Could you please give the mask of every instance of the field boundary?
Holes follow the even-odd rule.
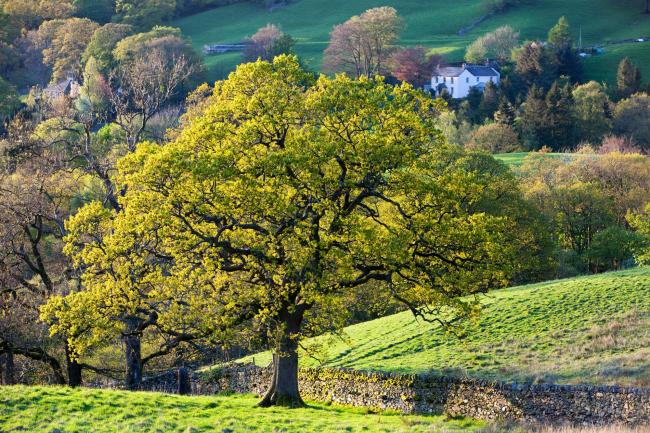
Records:
[[[559,424],[583,424],[604,425],[609,424],[650,425],[650,388],[607,386],[536,384],[518,384],[429,375],[410,375],[337,369],[314,369],[302,368],[299,373],[300,387],[303,397],[309,400],[382,410],[392,410],[412,414],[447,414],[451,416],[465,416],[489,421],[504,420]],[[272,376],[270,369],[247,364],[236,364],[203,372],[190,373],[186,370],[172,371],[147,379],[142,386],[142,390],[162,392],[201,395],[210,395],[226,392],[264,394]]]

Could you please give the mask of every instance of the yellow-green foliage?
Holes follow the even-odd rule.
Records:
[[[124,317],[155,311],[158,322],[170,327],[202,326],[228,342],[234,331],[257,325],[279,329],[291,319],[324,326],[340,323],[346,312],[336,295],[373,281],[420,312],[445,321],[453,316],[475,316],[478,305],[474,294],[505,285],[516,270],[515,257],[533,250],[535,234],[518,220],[525,213],[513,174],[488,155],[468,153],[446,144],[437,127],[437,117],[444,106],[406,84],[395,88],[378,79],[317,78],[302,69],[294,56],[278,56],[273,63],[257,62],[240,66],[227,80],[217,83],[207,105],[189,118],[175,141],[162,147],[147,142],[119,162],[119,183],[125,191],[120,212],[106,211],[99,203],[90,204],[68,223],[67,251],[84,269],[84,291],[52,301],[44,313],[57,319],[57,328],[91,329],[70,342],[80,353],[114,332]]]

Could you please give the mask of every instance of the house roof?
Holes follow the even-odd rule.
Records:
[[[486,66],[477,66],[469,65],[471,66],[466,66],[466,69],[475,76],[498,76],[497,72],[494,68]]]
[[[437,70],[437,74],[440,76],[452,77],[456,77],[460,76],[465,69],[462,67],[439,67]]]
[[[453,77],[458,77],[466,70],[475,76],[491,76],[495,77],[499,75],[497,71],[494,68],[486,66],[466,65],[461,66],[463,67],[456,67],[450,66],[437,68],[436,73],[438,76]]]
[[[68,89],[72,82],[72,79],[69,78],[69,79],[53,84],[50,85],[44,89],[44,92],[51,95],[57,95],[64,94]]]

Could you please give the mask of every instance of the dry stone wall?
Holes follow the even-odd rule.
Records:
[[[301,393],[305,399],[384,410],[394,410],[406,413],[446,413],[453,416],[465,416],[487,420],[509,420],[550,423],[650,425],[650,388],[635,388],[571,385],[521,385],[434,376],[375,373],[333,369],[301,369],[299,375]],[[238,365],[185,375],[172,372],[145,381],[143,389],[175,393],[179,388],[179,377],[187,382],[183,387],[193,394],[204,395],[227,392],[263,394],[271,380],[271,369],[245,365]]]

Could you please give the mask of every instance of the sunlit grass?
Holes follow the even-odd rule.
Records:
[[[493,292],[483,299],[484,307],[480,318],[476,323],[464,325],[468,336],[462,340],[446,333],[437,325],[415,320],[410,311],[345,328],[344,338],[324,336],[308,341],[307,345],[316,343],[321,349],[317,357],[324,361],[323,366],[411,373],[437,372],[511,381],[637,385],[650,386],[650,267],[512,288]],[[270,360],[268,352],[245,358],[249,363],[253,358],[258,365],[266,365]],[[320,365],[314,359],[302,356],[304,366]]]
[[[511,153],[497,154],[493,156],[497,159],[501,161],[513,168],[520,167],[523,163],[526,157],[531,154],[527,152],[515,152]],[[569,160],[574,157],[569,153],[545,153],[543,154],[545,157],[552,158],[565,159]]]
[[[219,433],[264,432],[327,433],[342,432],[422,432],[472,433],[486,426],[483,422],[466,419],[446,420],[440,416],[406,416],[395,413],[370,413],[366,410],[313,404],[304,409],[256,408],[257,397],[247,395],[196,397],[185,397],[143,392],[132,392],[65,388],[61,387],[16,387],[0,387],[0,431],[95,433],[185,433],[214,432]]]

